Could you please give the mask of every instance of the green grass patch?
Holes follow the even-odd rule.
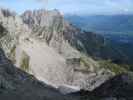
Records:
[[[27,72],[28,70],[29,72],[29,66],[30,58],[24,51],[23,53],[20,64],[21,69]]]
[[[86,66],[88,69],[90,66],[88,59],[85,57],[81,57],[80,60],[80,64]]]
[[[80,66],[82,66],[88,71],[92,71],[97,72],[98,68],[99,70],[98,63],[96,62],[92,59],[84,55],[83,54],[80,58]]]
[[[110,70],[110,71],[115,73],[117,75],[124,73],[127,73],[128,71],[128,69],[124,68],[124,67],[117,64],[110,62],[112,61],[106,60],[108,61],[99,61],[100,67],[103,68]]]
[[[14,45],[10,51],[10,59],[14,62],[12,63],[16,63],[16,46]]]

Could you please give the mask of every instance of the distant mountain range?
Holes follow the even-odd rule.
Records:
[[[129,32],[127,33],[133,32],[133,15],[93,15],[83,16],[71,15],[67,15],[64,17],[78,27],[88,31],[94,31],[103,33],[104,32],[108,33],[113,32],[118,32],[120,33],[123,32],[121,33],[126,32],[126,33]]]
[[[82,29],[82,30],[96,33],[101,35],[105,38],[106,44],[107,45],[106,48],[104,51],[102,48],[103,54],[101,55],[104,55],[106,51],[112,52],[112,53],[111,54],[111,55],[115,55],[116,54],[125,56],[124,59],[126,59],[131,62],[131,61],[129,60],[133,58],[133,56],[131,52],[133,51],[133,15],[95,15],[85,16],[69,15],[65,15],[66,20],[70,21],[71,23],[77,27]],[[116,53],[116,51],[118,52],[120,53]],[[108,52],[107,55],[109,54],[110,55]],[[114,57],[119,57],[117,56],[116,56]],[[108,50],[106,50],[107,49],[108,47]],[[115,51],[113,52],[112,51]]]

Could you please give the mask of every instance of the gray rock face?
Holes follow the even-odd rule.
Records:
[[[68,94],[76,92],[82,90],[89,91],[90,95],[87,94],[87,96],[95,96],[95,97],[104,96],[103,100],[116,100],[119,96],[123,97],[117,100],[130,100],[128,98],[132,97],[133,88],[132,84],[133,84],[132,77],[133,77],[131,73],[118,76],[110,80],[114,74],[108,70],[99,67],[99,65],[96,61],[80,52],[81,48],[84,52],[84,45],[88,43],[86,43],[85,36],[90,37],[90,44],[97,44],[97,42],[91,41],[97,39],[92,34],[82,35],[82,32],[74,27],[64,20],[62,15],[56,10],[52,11],[39,10],[31,12],[31,11],[26,12],[20,17],[14,13],[13,13],[8,10],[0,9],[0,47],[4,50],[5,54],[0,50],[0,98],[4,100],[10,100],[11,98],[14,100],[55,100],[55,98],[58,100],[85,100],[87,99],[82,99],[82,95],[77,98],[69,98],[60,94],[59,91],[63,94]],[[6,57],[12,60],[19,69],[16,68]],[[28,74],[26,72],[33,74],[35,77]],[[44,82],[39,82],[37,79],[38,79]],[[54,89],[50,86],[57,87]],[[21,71],[22,68],[25,72]],[[83,37],[79,37],[80,34]],[[52,86],[45,85],[47,84]],[[55,90],[57,89],[60,91]],[[88,97],[87,100],[90,98]]]
[[[0,15],[3,15],[5,17],[16,16],[16,13],[12,11],[9,11],[9,9],[4,9],[0,8]]]
[[[29,25],[30,27],[34,27],[36,25],[40,25],[38,26],[45,27],[43,26],[48,27],[49,27],[53,25],[54,24],[56,24],[53,22],[57,22],[60,23],[61,21],[59,20],[62,20],[62,17],[60,13],[56,10],[51,11],[47,11],[42,9],[43,10],[37,10],[36,12],[36,10],[32,12],[33,11],[26,11],[22,16],[23,19],[25,23]]]
[[[1,46],[4,50],[7,55],[9,56],[12,48],[16,46],[17,45],[19,40],[19,36],[23,34],[27,34],[27,36],[30,32],[30,28],[29,30],[28,27],[25,25],[24,24],[21,18],[14,13],[15,12],[10,12],[10,11],[5,9],[1,9],[0,12],[0,18],[1,28],[0,26],[1,30],[1,34],[3,33],[5,34],[1,36],[0,40]]]
[[[104,44],[104,39],[100,36],[90,32],[86,32],[82,31],[79,29],[75,27],[65,20],[64,21],[63,15],[60,14],[59,11],[55,10],[51,11],[47,11],[42,9],[43,10],[27,11],[21,16],[24,22],[32,29],[35,36],[40,38],[46,41],[49,45],[50,46],[55,48],[56,50],[57,51],[67,57],[72,56],[70,57],[78,55],[78,53],[72,49],[75,48],[81,51],[89,54],[90,55],[99,55],[97,52],[98,51],[97,48],[99,48],[103,46]],[[93,53],[94,50],[94,54]],[[72,47],[74,48],[71,48]],[[96,51],[96,54],[95,53]]]
[[[50,11],[40,10],[37,10],[33,11],[29,11],[25,12],[22,16],[23,21],[33,30],[34,35],[40,39],[45,40],[48,44],[49,46],[54,47],[56,51],[57,51],[61,54],[67,57],[74,56],[79,56],[79,54],[74,48],[70,46],[70,43],[74,37],[74,34],[78,33],[78,30],[70,25],[69,23],[65,21],[62,15],[56,10]]]
[[[44,100],[55,100],[55,98],[58,100],[91,100],[91,96],[95,96],[96,100],[128,100],[132,99],[132,92],[133,74],[131,73],[127,74],[123,74],[119,76],[113,78],[105,83],[104,84],[88,94],[87,96],[90,96],[90,97],[85,98],[84,99],[82,94],[77,95],[79,96],[74,96],[71,94],[67,95],[63,95],[59,93],[59,91],[47,85],[42,82],[38,81],[34,76],[30,75],[23,71],[17,68],[12,64],[10,60],[7,59],[3,51],[3,50],[0,49],[0,98],[3,100]],[[73,92],[78,88],[67,86],[65,86],[60,88],[61,92],[66,93]],[[3,61],[5,62],[7,63],[3,63]],[[105,88],[102,87],[104,86]]]
[[[102,84],[107,80],[111,78],[112,76],[111,72],[109,72],[105,70],[98,70],[102,72],[100,73],[89,73],[91,74],[80,71],[76,71],[74,74],[74,76],[73,80],[74,80],[72,84],[75,86],[80,86],[80,88],[87,91],[87,90],[92,91],[96,88],[100,86]]]
[[[58,38],[62,38],[61,34],[63,27],[63,18],[57,10],[52,11],[38,10],[36,11],[27,11],[22,15],[23,21],[34,31],[32,32],[36,34],[35,35],[43,39],[45,39],[48,44],[50,44],[51,39],[52,39],[56,37],[56,38],[58,41]],[[57,37],[55,36],[57,35],[60,37]]]
[[[4,53],[0,48],[0,99],[5,100],[37,100],[55,100],[55,97],[58,100],[76,100],[76,99],[61,95],[57,90],[39,81],[33,76],[28,74],[21,70],[17,68],[5,57]],[[1,59],[5,60],[7,62],[5,63],[1,63]]]
[[[52,11],[38,10],[33,12],[29,11],[26,12],[20,17],[16,15],[8,14],[5,15],[2,10],[1,12],[0,19],[1,24],[0,25],[3,27],[0,27],[4,35],[0,38],[1,47],[5,52],[8,58],[9,58],[13,61],[16,66],[22,69],[31,74],[32,74],[40,80],[44,82],[57,88],[59,87],[63,87],[63,92],[69,93],[70,92],[74,90],[70,88],[71,87],[77,87],[81,89],[92,91],[94,89],[99,86],[111,77],[112,77],[113,74],[102,69],[97,69],[99,68],[99,64],[91,58],[87,57],[85,57],[89,59],[85,61],[85,62],[80,59],[85,55],[83,54],[82,54],[76,49],[74,45],[76,44],[79,46],[84,48],[84,46],[80,40],[76,37],[79,32],[81,32],[81,31],[77,29],[64,20],[62,15],[56,10]],[[28,58],[28,59],[22,56],[26,54]],[[65,87],[65,90],[63,86],[71,86],[69,88]],[[11,16],[6,16],[9,15]],[[86,64],[87,61],[87,66]]]

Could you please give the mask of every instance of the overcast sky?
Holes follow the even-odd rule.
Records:
[[[51,9],[59,9],[62,13],[67,14],[82,14],[86,15],[91,14],[133,14],[133,0],[0,0],[0,6],[6,8],[8,8],[14,10],[19,13],[21,13],[28,9],[38,9],[42,8]]]

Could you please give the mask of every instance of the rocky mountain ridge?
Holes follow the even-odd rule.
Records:
[[[1,37],[1,47],[5,52],[8,57],[9,58],[13,61],[15,65],[35,76],[40,80],[57,88],[68,85],[76,87],[81,89],[92,90],[96,87],[98,86],[111,77],[113,75],[109,70],[108,72],[103,69],[96,70],[99,66],[97,62],[92,59],[85,56],[77,50],[76,49],[72,44],[78,43],[82,45],[77,39],[75,34],[77,34],[81,31],[73,27],[67,22],[65,21],[58,11],[42,11],[44,10],[34,11],[33,16],[32,17],[32,13],[26,13],[20,17],[16,15],[16,16],[9,14],[11,16],[5,16],[3,12],[3,10],[1,10],[1,15],[0,20],[2,24],[1,25],[4,29],[5,30],[7,31],[5,35]],[[34,21],[30,21],[32,22],[36,22],[29,25],[30,24],[23,23],[23,19],[25,23],[26,22],[30,22],[29,19]],[[85,58],[87,61],[87,68],[85,64],[85,63],[80,59]],[[99,78],[100,80],[91,86],[91,83]],[[39,19],[40,13],[42,18]],[[5,10],[4,12],[9,12]],[[88,71],[85,70],[88,69]],[[47,17],[44,16],[46,15]]]
[[[99,62],[86,55],[86,50],[84,49],[87,44],[86,39],[85,41],[84,36],[88,36],[89,40],[88,44],[94,46],[100,46],[96,44],[99,42],[101,47],[103,44],[102,37],[100,37],[95,34],[89,32],[85,35],[81,30],[74,27],[68,22],[64,20],[62,15],[56,10],[52,11],[39,10],[33,11],[29,11],[20,16],[9,13],[10,11],[1,8],[0,13],[1,13],[0,18],[0,26],[1,36],[0,41],[1,47],[4,51],[6,55],[16,66],[24,71],[33,75],[39,80],[57,89],[61,92],[65,94],[82,90],[82,89],[88,91],[93,91],[115,75],[113,71],[100,66]],[[119,70],[116,65],[114,65],[117,70]]]

